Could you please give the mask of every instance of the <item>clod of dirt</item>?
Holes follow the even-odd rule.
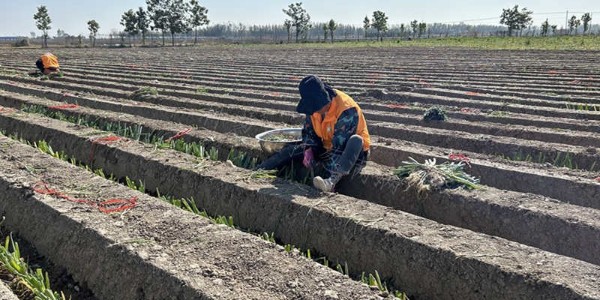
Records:
[[[435,106],[430,108],[425,112],[423,117],[423,121],[429,122],[430,121],[446,121],[448,118],[446,112],[441,107]]]
[[[152,87],[142,87],[135,91],[130,95],[130,98],[134,100],[142,100],[148,97],[157,96],[158,92],[156,88]]]
[[[377,98],[378,99],[383,99],[388,95],[388,91],[385,89],[368,89],[364,91],[366,92],[361,93],[360,96]]]

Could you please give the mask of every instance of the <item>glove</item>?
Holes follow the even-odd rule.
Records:
[[[304,167],[309,168],[309,169],[313,167],[312,166],[314,159],[314,154],[312,148],[309,148],[304,151],[303,163]]]

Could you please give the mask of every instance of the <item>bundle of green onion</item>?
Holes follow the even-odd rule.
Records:
[[[468,189],[480,189],[479,180],[464,171],[465,162],[445,162],[437,165],[435,158],[425,160],[424,164],[418,162],[409,156],[410,161],[402,161],[403,165],[394,170],[394,174],[401,178],[406,178],[409,187],[415,187],[420,195],[431,190],[435,190],[445,188],[454,188],[462,186]]]

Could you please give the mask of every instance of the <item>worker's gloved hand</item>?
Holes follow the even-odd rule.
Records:
[[[314,159],[314,154],[312,148],[309,148],[304,151],[303,163],[304,167],[308,168],[312,168],[313,163]]]

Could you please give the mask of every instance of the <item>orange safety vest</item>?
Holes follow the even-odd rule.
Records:
[[[316,134],[321,138],[324,148],[329,152],[332,148],[332,143],[336,122],[343,112],[350,108],[356,108],[359,117],[359,121],[356,134],[363,138],[363,150],[365,151],[369,150],[370,144],[370,137],[364,116],[358,104],[348,95],[338,90],[335,90],[337,96],[332,99],[330,107],[325,116],[323,121],[320,113],[316,112],[311,115],[312,124]]]
[[[41,58],[44,69],[56,68],[57,69],[59,68],[58,59],[56,56],[50,53],[46,53],[41,56]]]

